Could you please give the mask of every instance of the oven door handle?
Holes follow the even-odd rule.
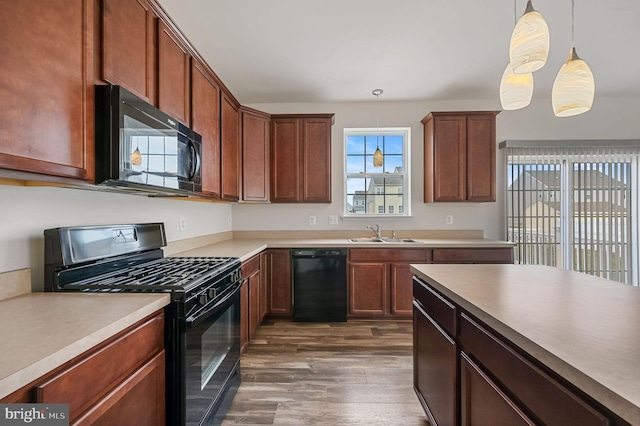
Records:
[[[187,326],[191,326],[195,325],[199,323],[214,313],[230,299],[236,295],[239,291],[242,285],[247,279],[243,279],[235,283],[232,291],[228,292],[222,299],[218,300],[215,304],[203,311],[200,311],[194,315],[187,317],[186,320]]]

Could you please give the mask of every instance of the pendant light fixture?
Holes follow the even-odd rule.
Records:
[[[378,144],[379,134],[379,110],[376,115],[378,115],[376,125],[376,144],[377,146],[373,156],[373,167],[383,167],[383,156],[382,152],[379,148],[379,142]],[[378,105],[379,100],[379,96],[383,93],[383,89],[373,89],[372,94],[376,96],[376,105]],[[378,107],[375,108],[378,109]]]
[[[534,87],[532,73],[516,74],[513,70],[511,63],[508,63],[502,76],[500,87],[500,99],[503,110],[515,110],[523,108],[529,105],[531,101]],[[514,24],[516,24],[516,0],[514,0]]]
[[[514,73],[519,74],[524,74],[536,71],[543,67],[546,63],[549,51],[550,39],[548,27],[544,19],[541,14],[533,9],[531,0],[528,0],[526,8],[524,13],[518,21],[512,33],[509,52],[510,54],[510,62]]]
[[[552,105],[555,116],[560,117],[567,117],[577,115],[590,110],[593,102],[595,91],[595,84],[593,75],[588,65],[577,54],[574,45],[574,0],[572,0],[571,50],[567,62],[562,66],[557,75],[552,88]]]
[[[130,161],[132,165],[136,166],[140,166],[142,163],[142,156],[138,146],[130,156]]]

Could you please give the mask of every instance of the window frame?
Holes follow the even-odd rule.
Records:
[[[411,127],[385,127],[383,128],[343,128],[343,153],[342,157],[343,161],[343,217],[350,218],[356,217],[360,218],[365,217],[411,217],[411,174],[410,167]],[[385,136],[402,136],[402,173],[348,173],[347,168],[347,141],[349,136],[365,136],[369,137],[374,135]],[[348,211],[348,181],[350,177],[368,178],[383,177],[387,178],[397,176],[402,178],[402,204],[403,208],[401,213],[395,212],[401,209],[395,209],[393,214],[385,213],[387,206],[383,207],[383,213],[367,213],[365,203],[365,211],[358,213]],[[386,197],[399,195],[397,193],[386,193]],[[377,193],[371,195],[382,195]]]

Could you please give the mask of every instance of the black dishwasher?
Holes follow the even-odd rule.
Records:
[[[294,321],[322,322],[333,322],[346,321],[347,315],[347,284],[346,249],[294,249],[292,252]]]

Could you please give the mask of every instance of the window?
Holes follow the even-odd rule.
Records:
[[[507,149],[507,234],[510,241],[516,242],[516,259],[519,263],[549,265],[582,272],[625,283],[638,285],[640,278],[638,270],[638,245],[640,241],[638,225],[640,179],[639,175],[640,141],[589,141],[549,144],[553,146],[526,146],[526,142],[508,141],[503,144]]]
[[[400,206],[410,206],[409,193],[409,160],[410,128],[383,128],[379,129],[344,129],[345,175],[345,216],[364,215],[410,215],[409,209]],[[383,167],[374,167],[373,162],[373,156],[378,147],[383,153]]]

